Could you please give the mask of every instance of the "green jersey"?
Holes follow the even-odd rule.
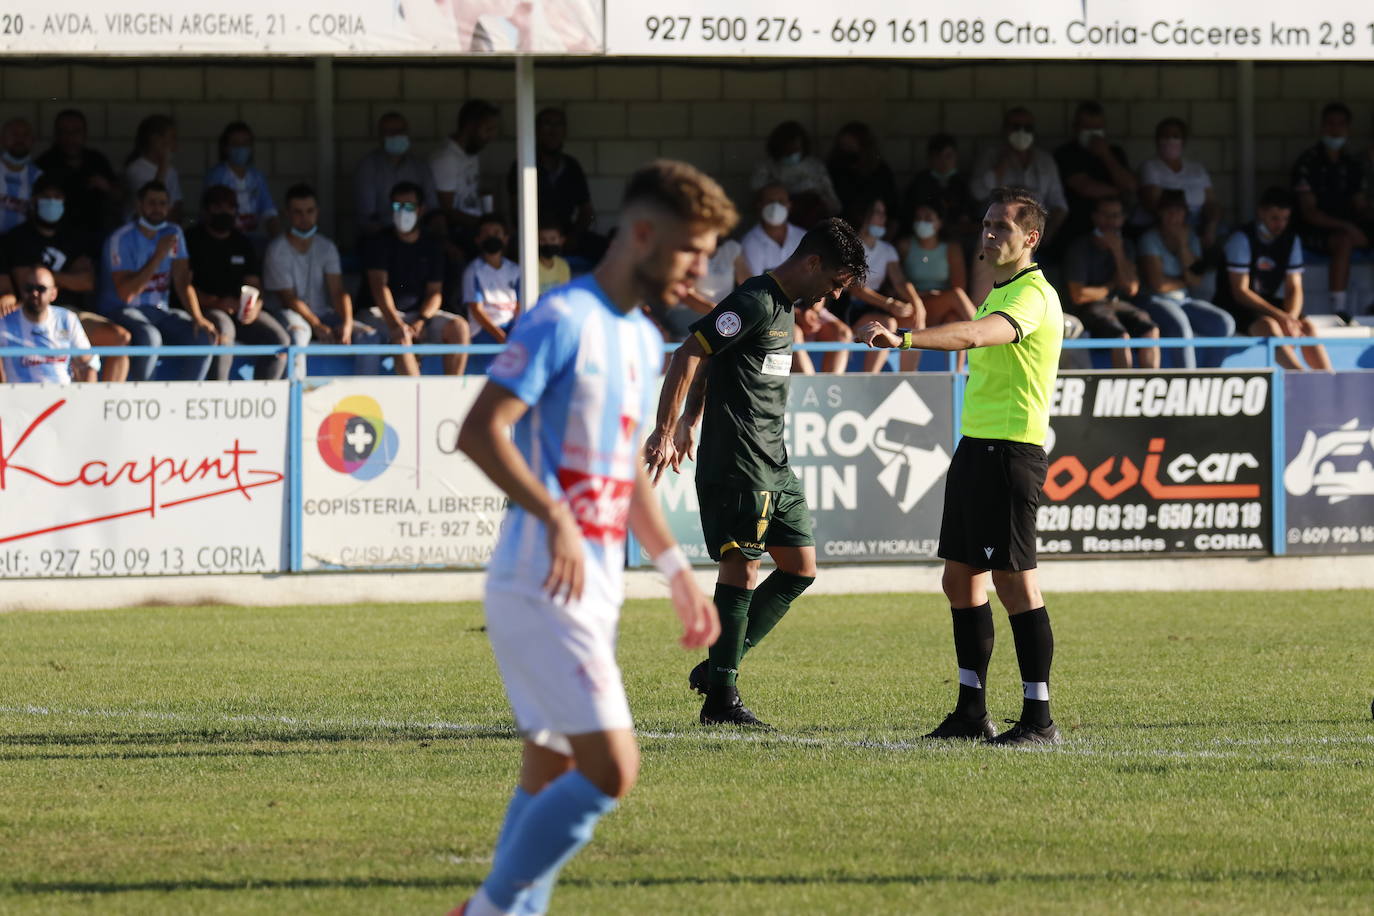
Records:
[[[783,439],[784,414],[789,391],[794,323],[793,302],[770,273],[747,280],[690,328],[708,355],[704,370],[707,374],[703,424],[696,466],[696,479],[755,490],[780,491],[792,475]]]
[[[1054,388],[1063,337],[1063,314],[1058,296],[1037,265],[1032,264],[1009,280],[994,287],[976,313],[977,320],[996,312],[1008,320],[1016,330],[1015,343],[971,349],[968,353],[968,380],[963,402],[961,431],[964,436],[1020,442],[1043,446],[1049,425],[1049,407]]]

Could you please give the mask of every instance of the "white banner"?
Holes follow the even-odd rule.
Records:
[[[1064,59],[1083,57],[1119,59],[1248,59],[1255,60],[1368,59],[1374,55],[1374,6],[1357,0],[1324,0],[1296,5],[1230,0],[1201,3],[1178,0],[1061,0],[1019,5],[989,0],[969,0],[949,6],[911,3],[906,0],[865,0],[828,4],[764,0],[664,0],[647,4],[637,0],[607,0],[607,53],[614,55],[725,57]]]
[[[303,526],[302,531],[303,570],[483,566],[490,557],[506,503],[505,495],[456,447],[457,431],[486,378],[477,377],[343,378],[305,382],[302,413]]]
[[[288,382],[230,382],[0,386],[0,578],[280,572],[285,568],[286,456],[288,417]]]
[[[599,53],[602,49],[602,0],[306,0],[296,5],[263,0],[155,0],[133,4],[103,0],[71,0],[56,6],[35,0],[7,0],[0,10],[0,53],[27,54],[45,53],[153,56],[219,54],[244,55],[405,55],[507,53]]]

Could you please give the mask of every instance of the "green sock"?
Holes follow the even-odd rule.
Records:
[[[713,598],[718,611],[721,627],[720,637],[709,649],[708,687],[735,686],[743,651],[746,628],[749,622],[749,611],[754,591],[717,582]]]
[[[748,610],[748,622],[743,649],[744,653],[756,645],[776,626],[789,610],[791,605],[816,578],[799,576],[776,569],[756,589]]]

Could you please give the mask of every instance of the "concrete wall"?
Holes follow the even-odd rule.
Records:
[[[811,129],[822,154],[841,123],[856,118],[872,123],[901,184],[923,160],[925,138],[942,129],[959,136],[966,165],[984,145],[996,142],[1001,110],[1013,103],[1028,104],[1037,115],[1043,143],[1056,144],[1066,136],[1073,106],[1080,98],[1099,97],[1108,108],[1109,130],[1136,163],[1151,154],[1154,123],[1166,115],[1183,116],[1194,128],[1190,154],[1208,164],[1224,205],[1234,198],[1234,64],[999,63],[936,64],[894,63],[626,63],[544,64],[536,69],[538,104],[562,104],[570,117],[569,149],[587,170],[604,227],[611,218],[623,179],[635,165],[658,154],[686,159],[713,173],[745,204],[747,174],[762,154],[763,138],[778,121],[794,117]],[[71,63],[0,62],[0,118],[21,115],[34,119],[44,146],[56,110],[78,106],[90,119],[92,140],[118,164],[128,153],[138,119],[151,112],[168,112],[180,123],[181,149],[176,161],[193,211],[222,126],[237,117],[250,122],[258,136],[258,159],[278,195],[293,181],[314,179],[313,73],[311,61],[158,63],[107,61]],[[514,151],[513,66],[465,66],[433,61],[338,62],[335,66],[339,236],[350,239],[352,165],[372,146],[376,117],[393,107],[407,115],[417,148],[429,152],[453,129],[457,108],[467,97],[486,97],[502,105],[503,135],[482,157],[492,182],[501,188]],[[1345,99],[1356,112],[1354,148],[1366,148],[1374,102],[1374,63],[1354,64],[1268,64],[1256,66],[1259,182],[1284,181],[1293,158],[1314,139],[1318,109],[1330,99]]]

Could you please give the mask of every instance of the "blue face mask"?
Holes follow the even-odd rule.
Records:
[[[801,152],[792,152],[782,157],[780,161],[784,166],[795,166],[800,164],[803,158]]]
[[[44,197],[36,199],[36,212],[40,221],[50,224],[56,224],[62,219],[64,212],[64,199]]]
[[[3,158],[5,162],[17,167],[27,165],[30,160],[30,155],[25,155],[21,157],[12,155],[8,150],[0,150],[0,158]]]
[[[386,136],[383,141],[383,149],[388,155],[395,156],[400,156],[406,154],[410,147],[410,141],[406,134]]]
[[[292,235],[300,239],[310,239],[318,232],[318,224],[305,231],[300,231],[293,226],[290,230]]]
[[[145,217],[139,216],[138,223],[141,227],[150,231],[158,232],[165,228],[169,223],[165,220],[156,224],[149,222]]]
[[[240,167],[246,166],[250,161],[252,157],[252,148],[248,146],[232,146],[227,149],[227,161],[232,165]]]

